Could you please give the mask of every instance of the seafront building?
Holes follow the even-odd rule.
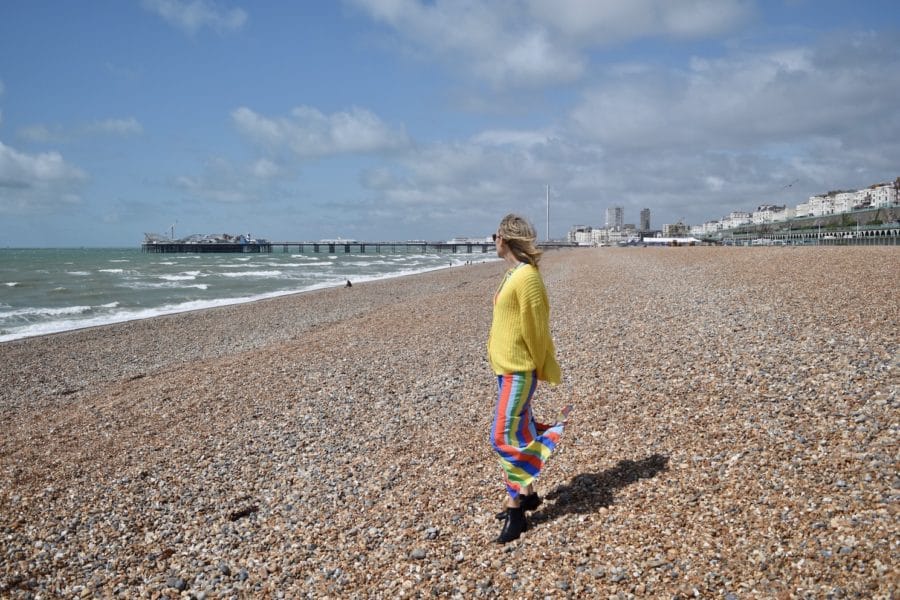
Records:
[[[566,242],[582,245],[603,246],[632,243],[647,237],[651,237],[661,233],[650,229],[650,208],[643,208],[640,213],[640,225],[624,222],[624,208],[620,206],[611,206],[605,210],[605,227],[595,227],[587,225],[576,225],[569,229]]]
[[[831,191],[825,194],[811,196],[805,201],[793,207],[784,205],[765,204],[758,206],[754,212],[733,211],[719,221],[709,221],[699,225],[693,225],[688,229],[692,235],[708,237],[719,232],[736,229],[750,225],[764,225],[782,223],[797,219],[813,217],[824,217],[851,213],[855,211],[885,208],[895,208],[900,206],[900,176],[895,181],[888,183],[878,183],[859,190],[843,191]]]
[[[673,224],[663,224],[662,237],[681,237],[686,236],[689,232],[689,227],[680,220]]]
[[[624,222],[624,209],[620,206],[613,206],[606,209],[606,229],[609,230],[618,232],[623,230]]]
[[[900,210],[900,176],[892,182],[874,184],[859,190],[839,190],[811,196],[796,206],[769,204],[760,204],[753,212],[736,210],[717,220],[712,220],[696,225],[688,225],[680,221],[663,225],[659,231],[650,230],[650,208],[641,209],[639,227],[624,223],[624,209],[620,206],[609,206],[605,212],[605,227],[578,225],[571,227],[567,237],[569,243],[600,246],[628,243],[654,237],[678,238],[690,235],[705,240],[721,240],[734,237],[737,233],[764,230],[769,232],[814,226],[818,228],[837,227],[834,217],[843,215],[843,225],[855,222],[856,228],[871,225],[874,229],[881,223],[894,223]],[[871,236],[894,237],[893,231],[862,233]],[[823,221],[812,224],[804,219],[823,217]],[[843,232],[842,239],[852,238],[857,232]],[[826,231],[820,236],[826,240],[834,236]]]
[[[639,232],[646,232],[650,230],[650,208],[645,208],[640,211],[640,219]]]

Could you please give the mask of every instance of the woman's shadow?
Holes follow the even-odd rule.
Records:
[[[551,504],[546,504],[531,517],[535,522],[550,521],[568,513],[580,514],[594,511],[602,507],[607,507],[612,504],[615,491],[639,480],[653,477],[668,469],[668,457],[660,454],[655,454],[637,461],[624,459],[614,467],[599,473],[585,473],[577,475],[568,483],[559,485],[544,497],[548,500],[556,500]]]

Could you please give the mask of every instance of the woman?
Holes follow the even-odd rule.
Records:
[[[555,349],[549,330],[549,304],[538,266],[542,252],[535,247],[536,232],[529,222],[511,213],[503,219],[494,238],[498,255],[510,266],[494,297],[493,319],[488,342],[488,355],[491,366],[498,379],[498,395],[491,432],[491,440],[504,472],[508,498],[506,508],[498,517],[504,519],[503,528],[496,542],[505,543],[517,539],[528,527],[524,511],[534,511],[542,501],[534,489],[534,482],[561,437],[570,406],[563,409],[561,421],[552,426],[535,422],[530,403],[539,379],[555,385],[560,382],[560,370],[555,358]]]

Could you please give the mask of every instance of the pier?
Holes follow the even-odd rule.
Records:
[[[296,241],[274,242],[264,241],[241,243],[160,241],[144,242],[141,247],[143,252],[152,253],[270,253],[280,248],[283,253],[295,252],[300,254],[309,253],[347,254],[356,253],[360,254],[373,253],[377,254],[390,253],[426,253],[430,252],[454,254],[483,254],[495,250],[494,242],[439,242],[417,241],[330,241]],[[546,242],[536,244],[543,250],[578,246],[567,242]]]

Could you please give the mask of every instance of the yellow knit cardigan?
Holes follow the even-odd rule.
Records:
[[[555,357],[555,348],[550,334],[549,321],[550,308],[545,288],[539,271],[533,265],[522,264],[508,271],[495,296],[492,324],[488,341],[488,357],[495,375],[536,370],[538,379],[554,384],[559,383],[561,378],[560,369]]]

